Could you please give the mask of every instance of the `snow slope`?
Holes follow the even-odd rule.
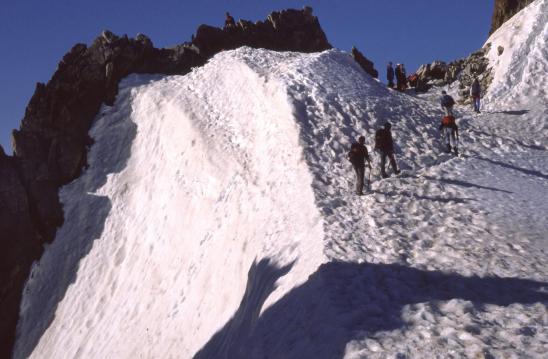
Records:
[[[83,176],[60,191],[67,220],[35,269],[26,287],[15,357],[54,358],[436,358],[545,357],[548,353],[548,268],[546,264],[548,165],[543,74],[532,81],[522,76],[496,76],[485,104],[492,109],[476,116],[468,108],[458,108],[462,157],[441,154],[437,124],[442,113],[434,96],[417,97],[390,91],[364,73],[348,54],[335,50],[314,54],[281,53],[245,48],[216,55],[207,65],[185,76],[130,76],[122,84],[114,107],[104,107],[91,132],[96,142],[90,152],[90,166]],[[353,195],[354,175],[345,155],[356,136],[366,134],[368,149],[372,146],[374,130],[387,121],[392,122],[398,161],[405,175],[380,181],[376,154],[370,193],[363,198]],[[546,1],[538,0],[525,10],[525,22],[536,23],[546,12]],[[534,98],[496,95],[513,78]],[[496,70],[528,68],[526,56],[514,56],[505,64],[494,64]],[[524,51],[545,54],[547,41],[534,41]],[[510,38],[513,27],[503,26],[491,37]],[[534,25],[533,37],[545,33],[545,27]]]
[[[548,129],[546,125],[548,114],[548,64],[546,60],[548,56],[548,0],[536,0],[517,14],[504,24],[486,42],[492,45],[487,56],[494,71],[494,79],[485,98],[486,109],[493,111],[504,111],[512,113],[533,112],[527,117],[527,121],[517,121],[518,135],[522,138],[537,138],[536,143],[548,147]],[[497,54],[500,46],[503,50],[502,54]],[[497,121],[489,125],[498,126]],[[513,130],[517,127],[509,127]]]

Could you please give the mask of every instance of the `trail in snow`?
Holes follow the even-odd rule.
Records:
[[[123,82],[115,106],[103,109],[91,132],[96,141],[90,152],[90,169],[60,192],[67,220],[35,269],[25,293],[15,357],[216,358],[242,358],[531,357],[544,357],[548,340],[546,243],[548,204],[548,163],[546,137],[546,95],[542,88],[545,72],[532,82],[520,75],[533,64],[515,64],[522,58],[512,55],[506,63],[491,61],[497,73],[504,67],[516,72],[502,78],[496,76],[485,104],[487,112],[476,116],[468,108],[457,108],[463,157],[441,154],[437,125],[442,113],[435,94],[413,96],[392,92],[363,72],[346,53],[335,50],[317,54],[280,53],[243,48],[217,55],[207,65],[186,76],[131,76]],[[392,122],[398,162],[408,175],[380,181],[375,168],[371,193],[364,198],[353,195],[353,172],[344,155],[357,135],[366,135],[368,149],[372,147],[374,130],[387,121]],[[545,31],[539,23],[547,12],[547,0],[539,0],[516,16],[532,27],[524,33],[527,52],[537,55],[546,51]],[[506,78],[519,79],[520,87],[535,99],[496,96],[506,88]],[[505,25],[490,40],[506,39],[514,29]],[[517,50],[506,44],[507,56]]]

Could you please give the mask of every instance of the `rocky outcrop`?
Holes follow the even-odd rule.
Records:
[[[255,23],[245,20],[240,20],[232,27],[222,29],[206,25],[200,25],[191,43],[199,50],[200,57],[208,58],[221,51],[246,46],[282,51],[314,52],[321,51],[331,48],[317,18],[313,16],[311,7],[306,7],[302,10],[287,10],[271,13],[265,21],[259,21]]]
[[[494,8],[492,18],[491,24],[491,28],[489,34],[491,34],[499,28],[502,24],[508,20],[518,12],[534,1],[535,0],[495,0]]]
[[[450,84],[458,80],[458,90],[459,98],[458,102],[463,103],[471,103],[471,98],[469,93],[472,82],[477,77],[484,94],[492,81],[493,77],[492,69],[488,68],[489,62],[485,56],[489,50],[491,45],[488,44],[481,49],[473,53],[465,59],[461,59],[450,63],[444,79],[446,84]]]
[[[374,78],[378,78],[378,72],[374,67],[374,63],[365,57],[356,47],[352,47],[351,54],[355,61],[361,66],[363,70]]]
[[[132,73],[186,74],[194,67],[203,65],[209,58],[221,51],[246,46],[284,51],[315,52],[331,48],[317,18],[313,16],[311,8],[306,7],[302,10],[286,10],[270,14],[266,20],[253,23],[241,19],[234,27],[221,29],[205,25],[199,27],[191,42],[166,49],[155,48],[150,39],[143,35],[130,38],[105,31],[89,47],[84,44],[77,44],[64,56],[53,76],[47,84],[38,83],[27,108],[19,130],[13,131],[14,157],[7,157],[2,150],[0,156],[0,230],[2,236],[0,284],[0,335],[2,339],[0,357],[5,358],[10,356],[18,314],[22,288],[32,262],[41,256],[43,244],[53,240],[56,230],[63,222],[63,212],[58,196],[59,188],[78,177],[86,165],[88,148],[93,142],[88,133],[95,116],[103,103],[110,105],[114,102],[120,80]]]
[[[470,103],[469,89],[474,78],[478,77],[482,89],[486,90],[492,81],[492,71],[488,68],[489,62],[485,56],[492,45],[488,44],[481,49],[473,53],[468,57],[451,62],[448,64],[442,61],[435,61],[431,64],[425,64],[420,66],[416,73],[419,77],[419,81],[425,90],[433,86],[443,86],[452,84],[456,81],[458,82],[459,100],[460,103]]]

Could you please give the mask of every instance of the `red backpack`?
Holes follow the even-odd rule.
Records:
[[[442,119],[442,125],[446,127],[451,127],[455,126],[455,117],[453,116],[444,116]]]

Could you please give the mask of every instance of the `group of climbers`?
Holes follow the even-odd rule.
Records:
[[[383,128],[377,130],[375,136],[375,151],[379,152],[381,176],[385,178],[389,177],[386,171],[386,159],[388,158],[395,174],[401,173],[397,166],[394,154],[394,146],[391,131],[391,123],[385,123]],[[366,146],[365,145],[365,136],[360,136],[357,142],[353,143],[348,154],[348,158],[352,165],[355,171],[357,180],[356,185],[356,193],[359,195],[363,195],[366,160],[368,166],[371,172],[371,160]]]
[[[444,112],[444,116],[439,127],[440,132],[445,140],[447,153],[454,151],[455,155],[459,154],[458,150],[459,134],[458,128],[453,111],[455,100],[444,89],[441,93],[440,104]],[[380,170],[382,178],[387,178],[386,168],[386,159],[388,158],[395,174],[401,173],[397,166],[394,154],[394,145],[391,130],[391,124],[387,122],[384,126],[376,131],[375,138],[375,150],[379,152],[380,158]],[[356,176],[356,192],[359,196],[363,194],[366,161],[371,173],[371,160],[365,142],[365,136],[360,136],[357,142],[353,143],[348,154],[348,158],[354,168]],[[480,104],[481,89],[478,78],[475,78],[471,85],[470,92],[475,112],[479,112]],[[387,73],[388,85],[393,87],[394,71],[390,72],[391,64],[390,62]]]
[[[389,62],[387,66],[387,73],[388,87],[394,88],[394,77],[396,80],[396,90],[404,92],[407,87],[407,79],[406,70],[404,64],[397,63],[395,70],[392,66],[392,62]]]

